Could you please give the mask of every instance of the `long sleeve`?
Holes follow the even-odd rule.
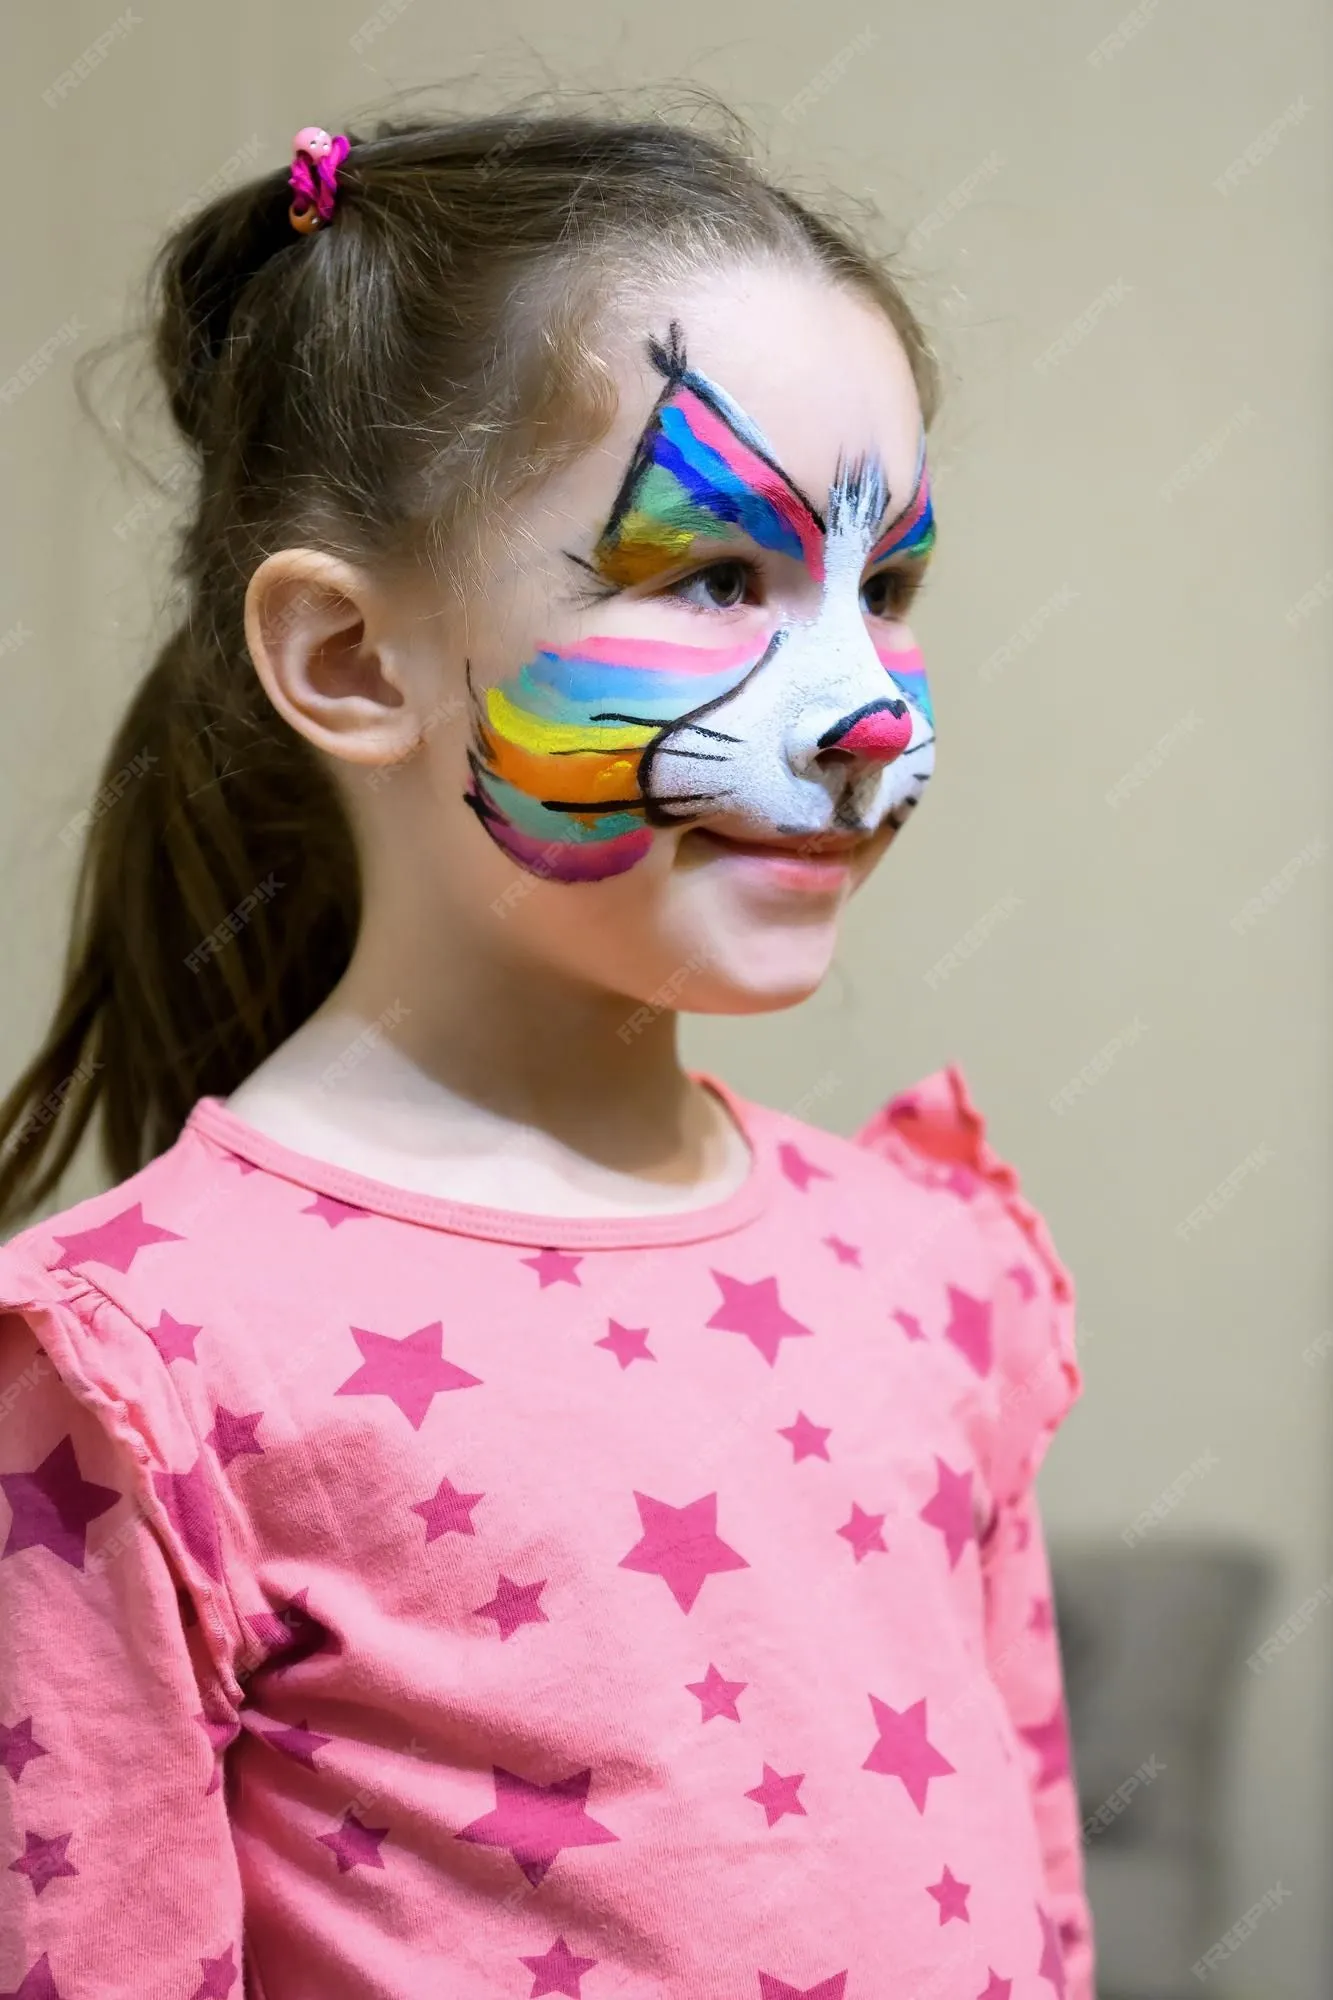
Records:
[[[986,1638],[989,1671],[1008,1708],[1028,1776],[1047,1885],[1042,1964],[1063,2000],[1094,2000],[1092,1927],[1085,1895],[1080,1815],[1071,1757],[1068,1721],[1046,1543],[1034,1485],[1030,1483],[998,1508],[981,1550],[986,1602]]]
[[[0,1989],[7,2000],[226,2000],[242,2000],[242,1900],[225,1801],[221,1753],[235,1731],[167,1549],[139,1497],[145,1472],[128,1440],[116,1438],[64,1381],[22,1316],[0,1313]]]

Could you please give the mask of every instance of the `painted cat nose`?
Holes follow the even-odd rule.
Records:
[[[822,751],[835,750],[871,762],[886,764],[896,759],[906,748],[911,738],[913,726],[912,717],[906,703],[895,698],[869,704],[841,719],[820,737],[818,747]]]

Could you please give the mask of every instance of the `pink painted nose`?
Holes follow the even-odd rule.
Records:
[[[842,751],[868,761],[887,763],[897,758],[907,746],[912,734],[912,718],[906,704],[900,701],[892,701],[874,706],[842,721],[820,739],[820,748]]]

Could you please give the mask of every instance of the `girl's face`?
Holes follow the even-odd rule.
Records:
[[[922,418],[908,360],[890,324],[869,303],[814,276],[758,264],[647,301],[616,334],[617,421],[605,439],[482,534],[480,580],[461,633],[450,616],[442,695],[449,724],[430,733],[424,755],[454,921],[463,916],[478,948],[489,929],[496,945],[644,1003],[733,1013],[786,1005],[812,992],[830,965],[840,912],[922,795],[935,758],[931,696],[907,614],[935,542]]]

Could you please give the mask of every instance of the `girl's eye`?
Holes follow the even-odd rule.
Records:
[[[741,559],[725,559],[709,565],[666,587],[663,594],[701,609],[730,609],[746,600],[747,586],[755,581],[753,565]]]
[[[861,593],[863,607],[871,616],[888,619],[904,619],[922,585],[923,577],[919,569],[886,568],[868,578]]]

